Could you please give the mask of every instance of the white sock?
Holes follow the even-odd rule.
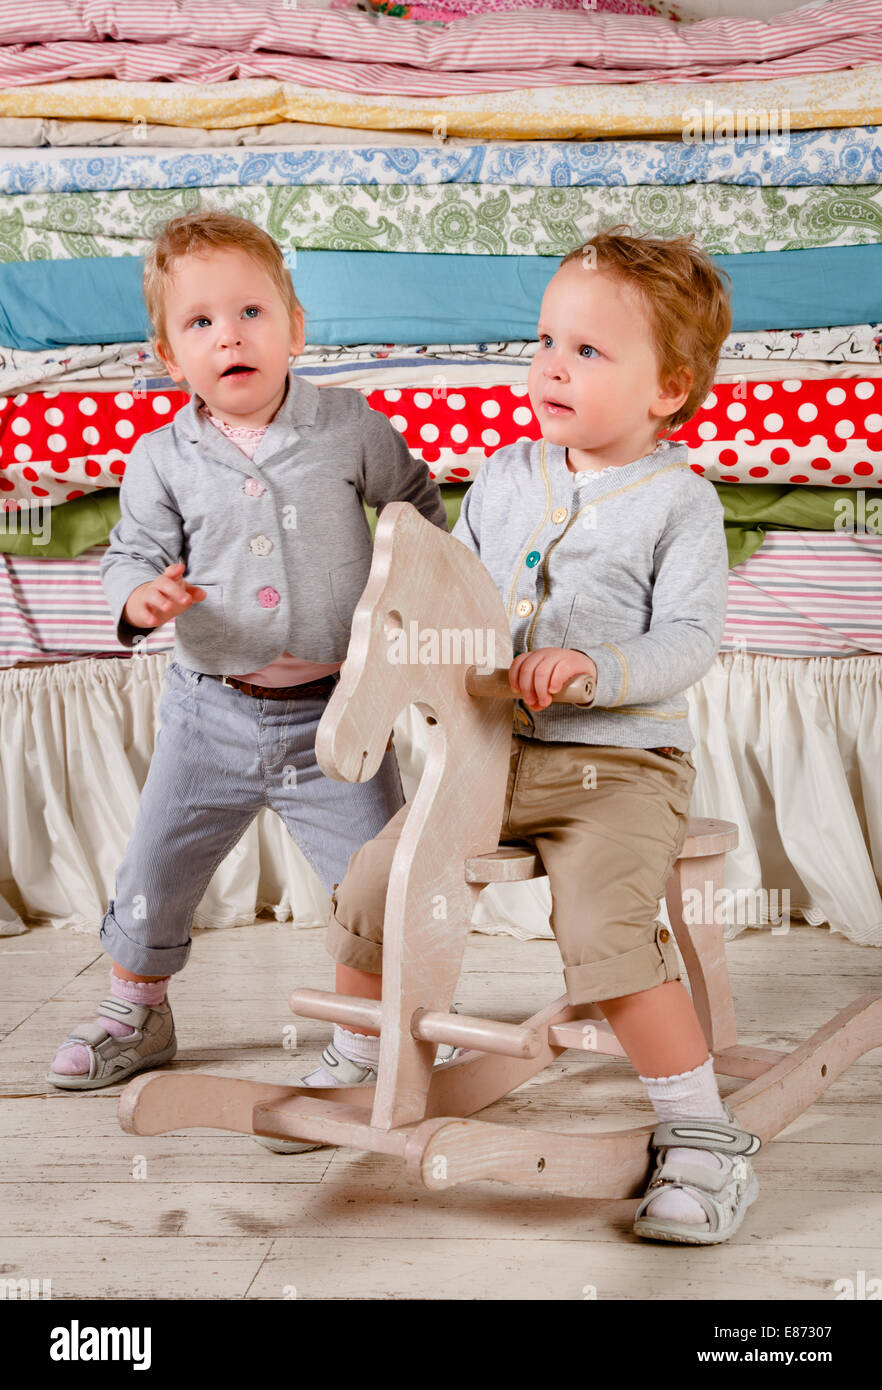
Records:
[[[666,1077],[639,1077],[646,1087],[657,1117],[661,1122],[689,1117],[726,1119],[713,1069],[712,1057],[708,1057],[704,1064],[689,1072]],[[692,1196],[680,1189],[672,1187],[659,1193],[646,1210],[648,1215],[667,1218],[698,1226],[709,1224],[704,1209]],[[662,1156],[698,1166],[723,1167],[723,1160],[711,1150],[673,1147],[659,1151]]]
[[[333,1041],[335,1047],[350,1060],[359,1065],[377,1067],[379,1062],[380,1042],[379,1036],[366,1035],[349,1031],[339,1025],[335,1025]]]
[[[360,1066],[369,1066],[376,1071],[379,1061],[380,1038],[348,1031],[339,1025],[334,1025],[333,1045],[348,1059]],[[315,1086],[329,1086],[341,1084],[336,1076],[330,1073],[324,1066],[320,1066],[302,1078],[304,1084]]]
[[[380,1038],[349,1031],[339,1025],[334,1026],[333,1045],[346,1057],[358,1065],[371,1067],[375,1072],[379,1064]],[[325,1086],[342,1084],[322,1065],[302,1078],[302,1083],[314,1086]],[[436,1058],[436,1063],[441,1060],[452,1060],[462,1055],[465,1049],[457,1048],[452,1050],[450,1057]]]

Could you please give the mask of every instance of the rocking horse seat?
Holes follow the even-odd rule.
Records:
[[[488,854],[465,859],[465,882],[481,885],[529,880],[544,876],[545,870],[538,853],[529,845],[513,843],[501,843],[498,849]]]
[[[482,885],[526,881],[545,876],[545,870],[538,852],[529,845],[515,842],[505,842],[489,854],[468,858],[465,862],[465,878],[468,883]],[[734,823],[711,818],[690,818],[680,858],[700,858],[725,852],[737,846],[738,828]]]
[[[414,1039],[529,1060],[538,1056],[546,1039],[530,1021],[517,1025],[445,1011],[417,1009],[409,1021],[409,1032]],[[293,1013],[336,1023],[351,1029],[382,1032],[382,1002],[315,989],[297,989],[288,1000]],[[545,869],[540,856],[528,843],[502,842],[494,852],[464,860],[465,880],[473,886],[524,881],[544,877]],[[574,1020],[548,1028],[547,1040],[567,1046],[586,1046],[586,1036],[591,1038],[591,1050],[624,1056],[623,1050],[597,1007],[585,1005],[571,1011],[579,1016]],[[707,818],[689,818],[687,836],[679,859],[705,860],[719,856],[738,843],[738,827],[730,822]],[[675,903],[679,898],[676,866],[668,889]],[[593,1020],[587,1032],[581,1020]]]

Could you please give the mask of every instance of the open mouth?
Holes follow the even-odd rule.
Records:
[[[222,374],[222,378],[227,378],[236,375],[241,376],[254,374],[255,369],[244,364],[236,364],[226,369]]]

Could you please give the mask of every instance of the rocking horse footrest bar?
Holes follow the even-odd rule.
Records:
[[[538,1056],[543,1046],[543,1039],[535,1028],[457,1014],[417,1010],[411,1022],[412,1035],[425,1041],[442,1043],[470,1050],[528,1059]]]
[[[544,1041],[536,1028],[458,1014],[417,1010],[411,1021],[411,1034],[420,1040],[485,1052],[526,1059],[538,1056]],[[315,1018],[337,1023],[357,1031],[364,1028],[379,1032],[381,1027],[382,1005],[377,1001],[312,989],[301,989],[292,993],[289,1001],[292,1011],[299,1016]]]
[[[324,1020],[340,1024],[354,1031],[366,1029],[376,1032],[380,1031],[382,1005],[380,1001],[344,995],[318,989],[301,989],[293,992],[289,998],[289,1005],[293,1013],[300,1016]]]

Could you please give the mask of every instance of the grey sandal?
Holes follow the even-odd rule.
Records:
[[[690,1244],[715,1244],[726,1240],[739,1228],[748,1208],[758,1196],[759,1188],[750,1158],[762,1146],[759,1137],[739,1127],[729,1107],[723,1103],[729,1120],[689,1118],[660,1123],[652,1135],[652,1148],[660,1150],[651,1182],[636,1211],[633,1232],[640,1237]],[[701,1204],[707,1216],[708,1226],[698,1226],[664,1217],[647,1215],[647,1209],[662,1189],[671,1186],[680,1188]],[[712,1150],[723,1160],[723,1167],[718,1170],[668,1159],[665,1150],[671,1147]]]
[[[117,1039],[97,1020],[77,1026],[56,1051],[76,1045],[86,1046],[90,1061],[90,1072],[70,1075],[49,1071],[45,1079],[60,1089],[94,1089],[115,1084],[140,1071],[159,1067],[173,1058],[177,1049],[173,1017],[168,1002],[152,1007],[133,1003],[111,996],[101,1001],[97,1011],[100,1016],[118,1019],[134,1028],[136,1032]]]

